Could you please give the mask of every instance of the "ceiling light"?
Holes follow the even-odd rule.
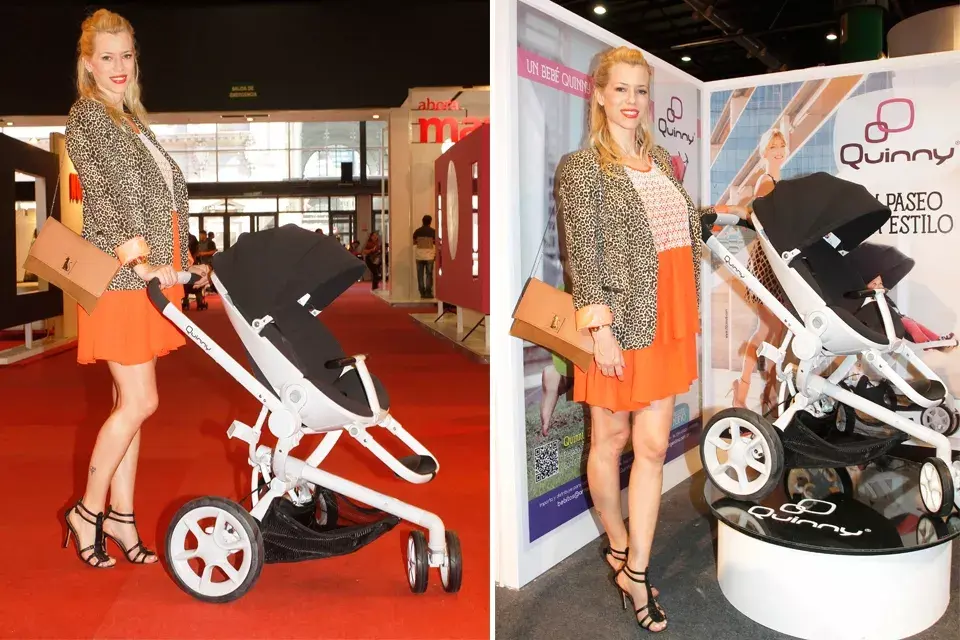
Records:
[[[686,56],[682,56],[681,59],[684,62],[690,62],[692,57],[684,55]]]
[[[377,114],[372,115],[372,117],[375,120],[379,119],[381,117]]]
[[[835,41],[838,37],[835,33],[831,32],[826,35],[826,39],[830,41]]]
[[[246,118],[247,122],[252,122],[255,120],[251,117],[248,117]]]
[[[9,121],[7,123],[6,121],[6,126],[13,126],[15,122]]]
[[[607,9],[602,5],[597,4],[593,9],[594,13],[598,15],[604,15],[607,11]]]

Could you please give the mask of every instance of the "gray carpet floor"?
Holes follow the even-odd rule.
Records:
[[[705,475],[701,472],[668,492],[664,497],[651,566],[655,584],[662,593],[661,600],[669,618],[669,628],[661,634],[647,634],[634,623],[629,612],[622,610],[619,596],[610,580],[611,573],[599,554],[606,538],[594,541],[519,591],[500,588],[496,590],[496,640],[540,640],[649,638],[727,640],[778,640],[790,637],[763,627],[742,615],[725,600],[716,579],[716,525],[703,498]],[[952,597],[948,610],[935,626],[914,637],[918,640],[958,640],[960,636],[960,570],[955,566],[960,553],[960,541],[953,541],[955,568],[952,577]],[[838,596],[827,588],[822,595],[829,598]]]

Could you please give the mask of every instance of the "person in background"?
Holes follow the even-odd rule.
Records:
[[[372,276],[372,290],[378,290],[382,276],[382,250],[380,238],[378,232],[374,231],[369,236],[366,244],[361,252],[361,254]]]
[[[213,257],[218,251],[215,239],[215,232],[209,232],[201,231],[198,254],[200,264],[212,267],[212,261]],[[211,291],[216,292],[211,282],[209,286]]]
[[[433,279],[436,250],[435,246],[436,236],[436,231],[431,227],[432,219],[431,215],[423,215],[422,224],[413,234],[413,241],[415,245],[415,254],[418,284],[421,298],[433,298]]]
[[[193,293],[197,302],[197,310],[203,310],[208,307],[204,299],[202,288],[189,285],[184,285],[184,295],[181,306],[184,311],[189,310],[189,296]],[[200,264],[199,259],[199,240],[191,233],[189,234],[188,249],[192,264]]]

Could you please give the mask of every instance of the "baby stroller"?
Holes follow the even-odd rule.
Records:
[[[718,412],[707,424],[701,435],[701,459],[710,481],[731,498],[750,501],[765,498],[781,483],[785,468],[832,468],[861,465],[880,457],[902,443],[935,448],[935,454],[924,461],[919,475],[923,504],[929,513],[942,517],[960,505],[960,461],[953,462],[950,439],[840,385],[860,359],[910,401],[923,409],[942,405],[949,394],[944,384],[902,339],[897,338],[884,291],[868,289],[858,273],[849,266],[847,255],[886,223],[892,212],[861,186],[820,172],[807,177],[781,182],[772,193],[755,201],[753,224],[731,215],[706,215],[703,221],[703,241],[732,274],[741,280],[789,329],[780,349],[764,343],[759,353],[772,361],[792,401],[772,424],[766,417],[738,407]],[[797,413],[821,402],[850,407],[895,429],[894,437],[823,437]],[[714,224],[752,227],[789,304],[782,304],[711,234]],[[884,321],[880,332],[859,321],[855,314],[866,299],[873,297]],[[888,358],[903,358],[925,378],[909,382],[900,376]],[[800,364],[782,368],[788,345]],[[844,359],[827,378],[820,374],[839,356]]]
[[[235,420],[226,433],[248,444],[253,508],[249,512],[240,503],[220,497],[204,497],[185,504],[174,517],[166,535],[166,553],[174,579],[183,590],[202,601],[221,603],[238,599],[253,587],[265,562],[292,562],[352,553],[385,534],[403,519],[428,530],[428,538],[418,529],[408,535],[405,563],[409,587],[417,594],[426,591],[429,567],[438,567],[444,590],[457,593],[463,580],[460,541],[438,516],[317,468],[344,432],[362,444],[398,476],[416,485],[431,481],[440,469],[435,457],[391,416],[388,396],[380,381],[369,372],[363,355],[347,357],[317,315],[361,276],[364,266],[332,238],[288,225],[241,236],[234,246],[214,256],[212,277],[231,323],[246,348],[251,374],[164,297],[156,280],[148,285],[152,304],[264,405],[254,427]],[[405,444],[414,454],[397,459],[374,439],[373,428],[382,427]],[[290,455],[303,437],[323,433],[323,438],[305,460]],[[259,445],[264,426],[278,439],[273,447]]]

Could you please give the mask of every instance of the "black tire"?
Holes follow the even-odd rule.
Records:
[[[950,437],[956,434],[960,429],[960,413],[955,409],[949,409],[952,417],[952,423],[950,429],[943,435]]]
[[[779,430],[770,422],[763,417],[749,410],[741,408],[727,408],[714,415],[701,432],[700,455],[703,468],[708,477],[715,487],[730,498],[743,501],[759,501],[770,495],[777,486],[781,484],[784,474],[784,450]],[[715,447],[708,442],[708,436],[719,423],[732,420],[746,422],[755,429],[760,437],[766,444],[765,448],[770,459],[770,474],[761,487],[750,493],[742,494],[728,489],[718,482],[711,474],[712,463],[706,459],[712,450],[715,456]],[[727,429],[723,428],[718,434]]]
[[[420,530],[411,532],[408,537],[406,562],[408,582],[412,592],[416,594],[421,594],[425,592],[428,584],[429,566],[429,558],[426,537]]]
[[[918,520],[916,531],[916,543],[921,546],[930,544],[949,535],[949,530],[947,522],[942,519],[923,514]]]
[[[930,457],[923,462],[920,472],[920,478],[921,500],[928,513],[936,517],[944,517],[950,514],[954,507],[954,482],[948,465],[939,458]],[[939,503],[936,502],[936,497],[933,493],[924,490],[924,479],[929,476],[930,482],[936,478],[939,482],[941,491]]]
[[[460,590],[462,583],[462,557],[460,540],[455,532],[448,530],[446,532],[445,539],[447,548],[446,557],[447,566],[445,571],[441,567],[441,582],[445,591],[449,593],[456,593]]]
[[[234,601],[244,596],[254,585],[258,579],[263,567],[265,555],[263,541],[259,525],[252,515],[240,505],[230,500],[218,497],[203,497],[189,502],[179,509],[169,525],[166,537],[166,555],[169,571],[175,582],[181,589],[195,598],[204,602],[218,604]],[[174,563],[173,558],[177,551],[173,546],[179,525],[191,512],[207,508],[217,509],[233,517],[239,525],[239,530],[230,525],[238,535],[250,541],[250,560],[247,574],[238,586],[229,592],[221,595],[209,595],[198,592],[184,581]]]

